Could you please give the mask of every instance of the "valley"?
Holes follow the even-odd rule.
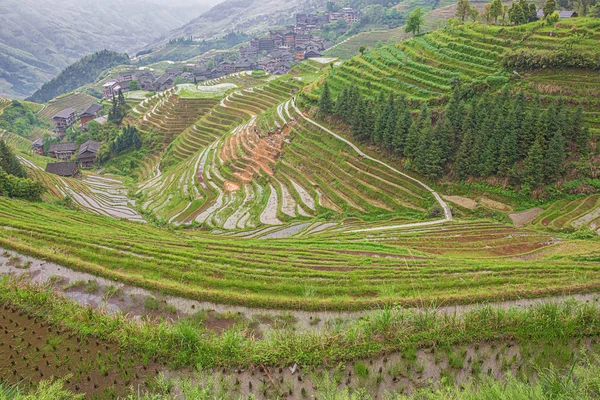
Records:
[[[597,392],[600,295],[600,232],[598,78],[600,19],[591,16],[514,22],[514,12],[498,21],[461,22],[457,4],[440,4],[429,11],[427,34],[392,27],[380,44],[369,42],[378,31],[360,32],[320,56],[294,62],[287,71],[243,70],[198,81],[195,70],[208,71],[203,57],[183,61],[111,66],[95,80],[44,103],[3,99],[0,106],[0,360],[0,398],[32,398],[235,399],[413,399],[528,398],[595,398]],[[171,35],[201,28],[208,33],[233,21],[214,15],[223,8],[248,9],[249,3],[230,1]],[[258,7],[238,24],[254,22],[265,11]],[[326,5],[307,3],[294,11],[312,10]],[[478,13],[489,9],[477,2]]]

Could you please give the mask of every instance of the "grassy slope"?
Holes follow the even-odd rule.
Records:
[[[133,284],[201,300],[266,307],[312,309],[360,309],[388,303],[419,304],[432,301],[454,303],[597,290],[600,273],[597,263],[584,259],[576,260],[575,255],[593,255],[597,242],[573,241],[554,246],[550,237],[532,232],[489,223],[455,224],[443,230],[407,231],[388,231],[370,234],[346,233],[285,240],[243,240],[193,232],[154,228],[68,210],[55,206],[0,199],[0,213],[3,227],[0,231],[0,244],[79,269]],[[559,256],[561,249],[570,249]]]

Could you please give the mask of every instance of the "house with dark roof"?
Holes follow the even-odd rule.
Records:
[[[79,175],[79,170],[78,166],[76,162],[59,162],[57,163],[51,163],[47,164],[45,171],[49,173],[65,177],[75,177]]]
[[[137,73],[136,78],[140,85],[143,90],[153,90],[154,88],[154,82],[156,81],[156,77],[152,72],[148,71],[142,71]]]
[[[87,127],[87,123],[97,118],[99,113],[103,107],[102,105],[97,103],[93,103],[85,110],[80,114],[79,115],[81,127],[85,130]]]
[[[131,71],[127,71],[120,74],[118,78],[118,82],[122,83],[123,82],[129,82],[134,80],[135,76],[135,72]]]
[[[558,11],[559,16],[561,19],[574,18],[578,17],[578,13],[576,11],[562,10],[556,10],[557,13]],[[543,9],[537,9],[537,18],[539,19],[543,19],[544,17],[544,13]]]
[[[60,136],[64,136],[68,127],[72,126],[75,121],[76,117],[76,110],[72,108],[68,108],[63,110],[59,113],[54,116],[53,119],[54,125],[55,123],[56,133]]]
[[[77,157],[82,167],[88,167],[94,164],[96,160],[98,151],[101,145],[101,142],[91,141],[87,141],[80,146],[78,152]]]
[[[322,56],[320,52],[312,50],[308,51],[306,51],[304,55],[305,59],[321,57]]]
[[[163,91],[172,87],[173,87],[175,80],[176,76],[166,73],[162,75],[154,82],[154,90],[157,91]]]
[[[113,96],[117,96],[118,92],[121,88],[121,87],[118,81],[114,80],[110,80],[103,84],[103,91],[104,97],[105,99],[109,99],[113,97]]]
[[[77,151],[78,147],[76,143],[66,142],[68,143],[58,143],[50,145],[48,153],[49,156],[61,160],[67,160],[71,158],[75,153]]]
[[[33,142],[32,145],[32,152],[36,154],[43,155],[44,155],[44,148],[43,139],[41,138],[39,138]]]

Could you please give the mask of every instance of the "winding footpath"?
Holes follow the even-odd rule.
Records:
[[[350,232],[364,232],[388,230],[425,226],[436,225],[452,221],[452,213],[450,208],[437,192],[423,182],[398,170],[386,163],[370,156],[361,151],[358,147],[348,140],[316,122],[304,115],[293,101],[292,105],[296,112],[300,115],[308,122],[350,146],[357,154],[363,158],[377,163],[387,168],[395,173],[415,182],[431,193],[442,208],[444,212],[444,218],[439,220],[407,224],[370,228],[363,229],[352,231]]]

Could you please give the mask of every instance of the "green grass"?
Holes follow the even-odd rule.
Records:
[[[339,309],[363,309],[390,304],[469,303],[481,301],[592,291],[597,290],[600,267],[592,261],[576,261],[573,255],[592,254],[597,241],[572,241],[563,243],[569,251],[558,256],[519,260],[518,256],[555,249],[549,236],[492,223],[457,223],[440,230],[435,228],[415,231],[399,229],[368,233],[353,232],[351,223],[345,232],[325,231],[319,235],[277,240],[254,240],[212,235],[198,232],[156,228],[73,211],[56,206],[0,199],[0,212],[3,227],[0,231],[0,245],[62,264],[68,267],[127,283],[193,299],[252,306],[308,310]]]

